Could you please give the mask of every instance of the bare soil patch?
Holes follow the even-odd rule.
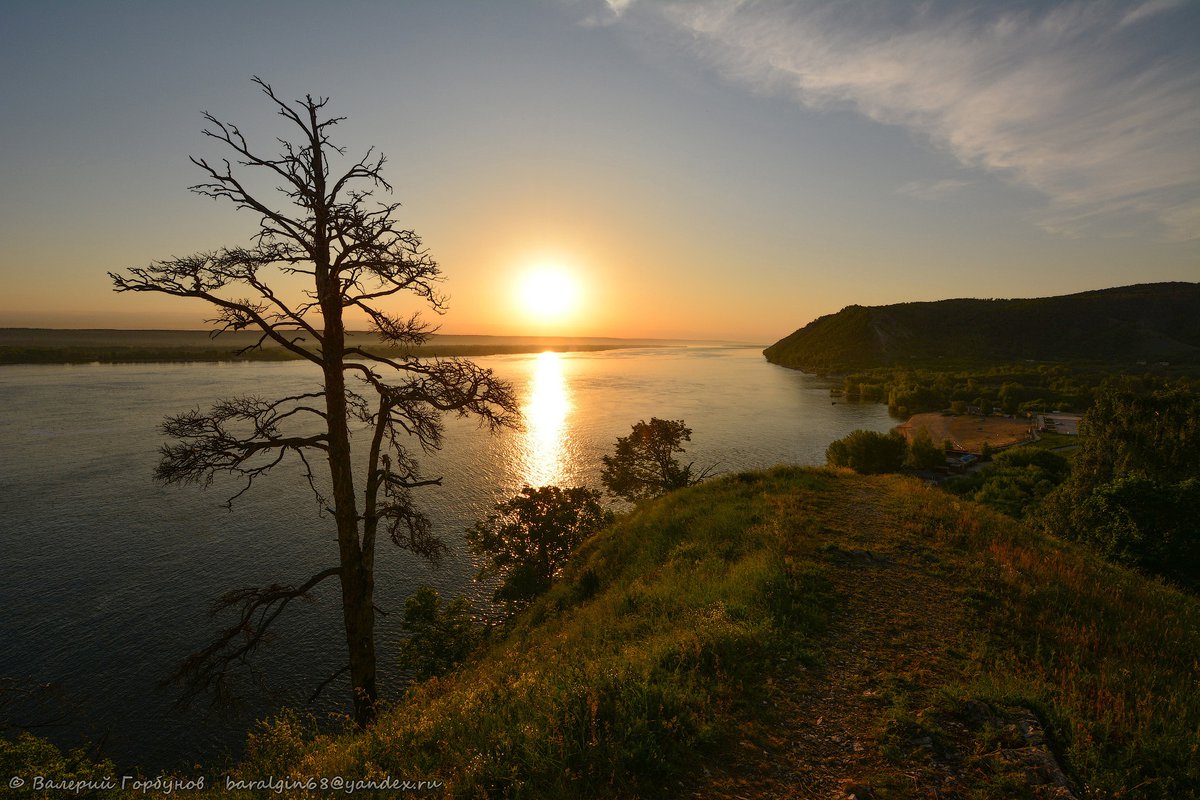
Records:
[[[1034,424],[1032,419],[969,415],[944,415],[937,412],[916,414],[896,429],[911,441],[919,430],[926,429],[935,445],[950,440],[957,449],[978,454],[986,441],[992,449],[996,449],[1032,440]]]

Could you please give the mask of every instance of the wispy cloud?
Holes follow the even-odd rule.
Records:
[[[600,10],[590,14],[582,20],[585,26],[604,26],[616,23],[634,3],[636,0],[603,0]]]
[[[957,179],[944,179],[935,181],[910,181],[897,189],[898,193],[921,199],[938,200],[958,192],[970,184],[966,181]]]
[[[1141,231],[1151,222],[1172,238],[1200,238],[1200,58],[1176,36],[1165,50],[1145,31],[1183,6],[1178,0],[1148,0],[1139,4],[1078,0],[1047,6],[947,3],[902,4],[831,2],[762,3],[724,0],[689,0],[685,2],[643,3],[625,11],[621,23],[668,35],[728,77],[759,91],[788,94],[812,108],[850,107],[876,121],[917,131],[970,167],[982,168],[1043,193],[1049,200],[1038,224],[1063,235]]]
[[[1148,0],[1136,5],[1132,10],[1128,11],[1119,23],[1121,27],[1133,24],[1161,13],[1173,10],[1182,6],[1188,0]]]

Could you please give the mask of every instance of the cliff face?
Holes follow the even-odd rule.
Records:
[[[1200,284],[1179,282],[1136,285],[1056,297],[1002,300],[959,299],[868,307],[854,305],[819,318],[764,350],[767,360],[787,367],[822,373],[904,364],[1007,362],[1026,360],[1115,364],[1145,362],[1200,363]]]

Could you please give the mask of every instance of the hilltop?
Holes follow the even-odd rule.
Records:
[[[823,375],[876,367],[1008,363],[1030,360],[1114,365],[1161,362],[1200,364],[1200,284],[1175,282],[1136,285],[1061,296],[1024,299],[959,299],[874,306],[851,305],[834,314],[822,316],[767,348],[763,353],[770,362]]]
[[[781,467],[714,480],[640,505],[582,545],[562,581],[457,673],[414,686],[369,732],[321,733],[292,713],[253,732],[247,760],[234,777],[278,775],[440,780],[452,797],[529,797],[956,797],[1195,797],[1200,781],[1195,653],[1200,651],[1200,604],[1195,597],[1102,561],[1081,548],[1038,535],[1007,518],[899,476],[862,476],[839,470]]]

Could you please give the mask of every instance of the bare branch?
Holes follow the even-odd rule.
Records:
[[[216,637],[214,641],[182,662],[173,674],[161,682],[161,686],[177,683],[183,684],[183,692],[176,705],[183,706],[206,691],[215,690],[218,696],[235,671],[263,641],[270,627],[293,599],[303,597],[324,580],[341,574],[341,567],[334,567],[322,571],[312,576],[299,586],[272,585],[248,588],[227,592],[213,605],[212,614],[218,614],[227,608],[237,608],[238,616],[237,621]]]
[[[426,343],[436,328],[425,322],[417,313],[406,319],[396,318],[356,301],[354,305],[366,311],[372,320],[372,329],[380,338],[382,342],[395,346],[416,347]],[[368,358],[372,355],[357,348],[351,348],[344,351],[346,355],[357,354]]]
[[[232,300],[214,294],[232,284],[242,283],[255,284],[257,269],[276,260],[277,251],[270,249],[247,250],[243,249],[226,250],[155,262],[145,268],[131,268],[126,274],[108,273],[117,291],[154,292],[175,296],[202,299],[218,308],[218,316],[209,322],[218,326],[218,331],[239,330],[254,326],[289,351],[316,363],[321,363],[319,356],[298,344],[287,332],[301,327],[320,341],[317,332],[306,324],[299,313],[268,313],[267,305],[248,299]]]
[[[309,703],[315,702],[325,688],[336,679],[350,670],[350,665],[348,664],[343,667],[332,674],[320,683],[315,689],[308,699]]]
[[[305,448],[328,450],[328,434],[284,435],[280,424],[300,413],[324,419],[326,412],[303,403],[304,400],[324,397],[324,392],[313,392],[271,400],[255,397],[239,397],[219,402],[207,414],[194,410],[167,418],[160,428],[164,434],[179,441],[161,447],[161,460],[154,477],[165,484],[195,483],[208,488],[217,474],[225,473],[245,480],[245,486],[229,499],[230,503],[250,488],[255,480],[280,464],[288,452],[300,453],[311,486],[319,499],[307,460],[302,457]]]

